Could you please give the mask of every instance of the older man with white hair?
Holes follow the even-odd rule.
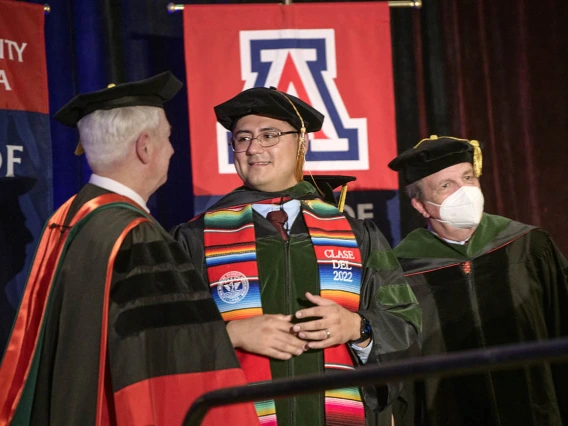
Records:
[[[166,72],[145,80],[118,85],[96,92],[78,95],[56,114],[55,118],[64,124],[78,127],[82,146],[93,173],[88,184],[56,212],[46,225],[0,371],[0,424],[67,425],[165,425],[180,424],[193,399],[211,389],[245,383],[222,320],[203,280],[177,244],[149,214],[146,201],[166,181],[170,158],[174,151],[170,142],[170,128],[162,104],[174,96],[183,85],[171,73]],[[213,411],[207,420],[210,424],[222,424],[230,417],[232,424],[250,425],[257,422],[252,404]]]

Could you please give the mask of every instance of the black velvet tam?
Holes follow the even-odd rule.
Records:
[[[355,181],[356,177],[352,176],[338,175],[314,175],[308,174],[304,176],[304,180],[314,185],[322,197],[323,200],[333,205],[337,205],[337,201],[333,192],[336,188],[347,186],[349,182]]]
[[[313,183],[317,186],[323,185],[327,184],[333,190],[339,187],[341,187],[357,179],[353,176],[337,175],[313,175],[309,174],[304,176],[304,180],[308,182]]]
[[[302,119],[307,132],[315,132],[321,129],[324,117],[321,113],[303,101],[296,97],[279,91],[273,87],[269,88],[260,87],[246,90],[240,93],[231,99],[219,105],[214,108],[219,123],[228,130],[232,131],[237,121],[244,116],[254,114],[285,121],[291,124],[295,129],[300,130],[302,126]],[[297,111],[293,108],[296,107]]]
[[[107,110],[124,107],[135,106],[152,106],[162,108],[164,102],[169,100],[180,90],[183,85],[171,72],[164,72],[147,79],[121,84],[117,84],[105,89],[94,92],[77,95],[53,116],[56,120],[65,125],[75,127],[80,119],[96,110]]]
[[[405,151],[390,162],[388,166],[393,170],[402,173],[408,185],[423,178],[453,165],[466,162],[473,163],[473,159],[474,147],[465,139],[459,139],[451,137],[439,137],[434,135],[429,138],[422,141],[414,147]]]

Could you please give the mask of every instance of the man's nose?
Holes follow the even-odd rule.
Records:
[[[253,154],[257,152],[261,152],[265,149],[264,148],[260,143],[257,136],[253,138],[251,138],[251,141],[248,148],[247,149],[247,153],[249,153]]]

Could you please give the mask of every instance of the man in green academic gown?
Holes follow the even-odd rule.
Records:
[[[231,140],[236,170],[244,184],[223,198],[202,215],[174,230],[174,234],[188,253],[211,288],[211,292],[227,324],[227,330],[249,382],[281,378],[289,378],[332,370],[349,370],[363,364],[378,363],[404,357],[417,340],[420,326],[420,313],[415,299],[385,238],[372,222],[357,220],[339,211],[335,205],[323,201],[318,189],[303,179],[303,165],[308,144],[307,133],[321,130],[323,115],[298,98],[271,88],[254,88],[245,91],[215,108],[218,121],[233,134]],[[263,424],[306,426],[374,424],[378,411],[399,392],[399,384],[391,384],[388,389],[351,388],[287,399],[263,401],[255,404]]]
[[[422,354],[429,355],[556,338],[568,335],[568,297],[567,262],[546,231],[502,217],[483,213],[484,199],[480,188],[481,152],[478,141],[432,136],[398,156],[388,165],[403,175],[412,205],[427,221],[427,228],[414,230],[396,247],[395,252],[423,309]],[[408,392],[397,403],[396,424],[412,426],[477,426],[481,425],[518,426],[560,426],[568,423],[568,370],[566,365],[543,363],[530,367],[450,378],[435,378],[415,383],[414,392]]]
[[[162,105],[177,93],[183,84],[170,73],[166,72],[145,80],[117,85],[99,91],[76,96],[54,116],[65,125],[78,126],[81,143],[93,173],[88,183],[50,218],[44,230],[0,370],[0,425],[163,425],[180,425],[192,401],[202,394],[219,387],[241,385],[246,383],[219,313],[200,275],[175,241],[149,214],[146,203],[151,194],[165,182],[173,149],[169,139],[170,127]],[[254,425],[258,422],[252,403],[213,410],[206,418],[206,424]]]

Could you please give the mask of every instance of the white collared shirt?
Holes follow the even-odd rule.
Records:
[[[450,244],[460,245],[464,245],[468,242],[471,237],[471,236],[466,239],[462,241],[457,241],[449,239],[442,237],[437,233],[429,226],[428,225],[428,230],[437,237]]]
[[[89,183],[107,190],[118,194],[126,197],[130,199],[138,204],[148,213],[150,212],[143,198],[137,193],[131,189],[124,185],[112,179],[105,177],[100,176],[93,173],[89,179]]]

